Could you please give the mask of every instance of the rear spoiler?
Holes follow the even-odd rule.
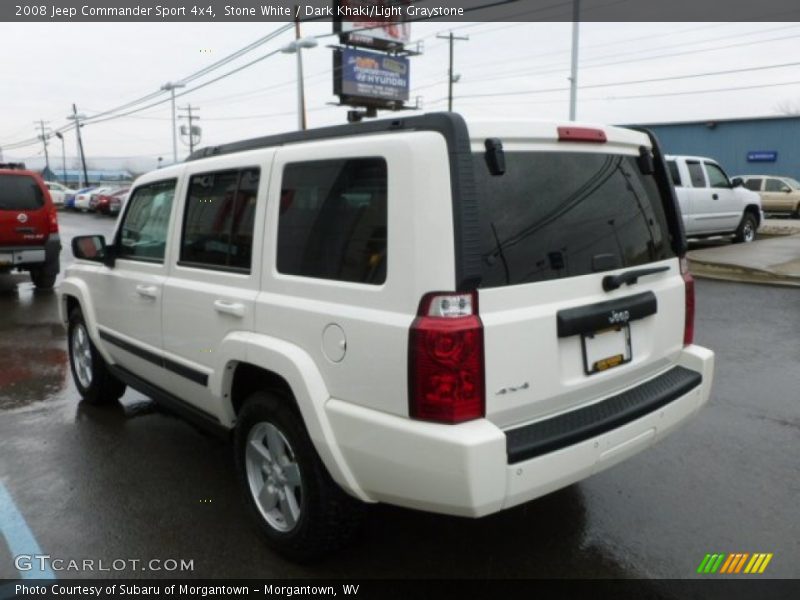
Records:
[[[687,253],[688,246],[679,205],[667,168],[665,158],[655,134],[647,128],[634,126],[627,126],[626,128],[643,133],[648,136],[652,147],[653,159],[655,169],[654,176],[660,193],[665,214],[671,234],[671,247],[678,257],[682,257]]]

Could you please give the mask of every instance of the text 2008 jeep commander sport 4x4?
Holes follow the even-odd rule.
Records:
[[[133,188],[112,241],[89,235],[72,240],[77,259],[60,287],[62,318],[67,323],[72,371],[80,393],[87,402],[112,402],[130,385],[190,419],[233,434],[238,473],[249,509],[271,545],[289,558],[304,560],[322,555],[346,537],[363,502],[380,502],[472,518],[503,510],[567,486],[640,451],[680,424],[709,399],[714,354],[693,344],[694,288],[685,264],[681,217],[660,151],[650,134],[628,129],[520,121],[470,124],[451,113],[346,125],[251,140],[200,150],[186,162],[142,176]]]

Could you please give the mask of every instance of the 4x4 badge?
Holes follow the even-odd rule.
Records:
[[[17,215],[17,219],[19,223],[23,224],[27,222],[28,218],[28,217],[25,213],[21,213]]]

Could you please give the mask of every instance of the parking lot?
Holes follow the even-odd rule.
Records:
[[[62,559],[191,561],[192,569],[178,574],[189,577],[458,577],[497,578],[538,577],[693,577],[706,552],[766,552],[775,554],[763,578],[800,576],[800,522],[797,518],[797,499],[800,494],[800,422],[798,418],[799,300],[794,289],[698,280],[697,342],[717,352],[716,378],[710,403],[685,427],[650,450],[610,470],[544,498],[481,520],[452,518],[382,506],[372,506],[360,542],[323,563],[304,567],[285,562],[263,546],[247,518],[235,483],[230,447],[159,411],[147,398],[129,390],[118,407],[106,408],[81,404],[70,375],[64,333],[58,319],[55,293],[35,292],[26,275],[0,278],[0,350],[4,362],[0,380],[0,480],[31,533],[30,539],[8,530],[0,540],[0,578],[17,578],[13,558],[34,538],[42,552]],[[70,262],[69,239],[78,233],[112,233],[114,220],[89,214],[61,213],[62,269]],[[57,573],[56,577],[163,577],[176,573],[141,570],[138,566],[110,572]]]

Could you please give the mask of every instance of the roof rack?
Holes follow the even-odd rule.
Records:
[[[462,117],[455,113],[440,112],[410,117],[375,120],[279,134],[202,148],[192,153],[186,160],[192,161],[210,157],[263,148],[280,146],[294,143],[397,131],[422,130],[439,131],[450,141],[455,132],[463,128],[465,131],[465,124]]]
[[[0,169],[6,169],[25,170],[26,166],[24,162],[20,162],[12,163],[14,162],[4,163],[0,163]]]

